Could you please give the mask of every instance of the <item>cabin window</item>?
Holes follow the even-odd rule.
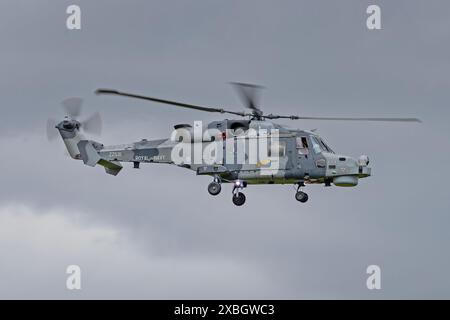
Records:
[[[271,157],[282,157],[286,156],[286,141],[280,141],[273,143],[271,140],[268,144],[268,156]]]
[[[296,147],[298,151],[298,154],[303,154],[307,155],[309,152],[308,144],[307,139],[306,137],[297,137],[296,140]]]

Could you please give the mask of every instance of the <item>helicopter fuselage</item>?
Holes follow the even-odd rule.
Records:
[[[104,166],[108,173],[116,174],[122,169],[121,162],[132,162],[135,168],[139,168],[141,163],[161,163],[177,165],[194,171],[199,175],[209,175],[222,182],[234,182],[239,180],[249,184],[279,184],[308,183],[322,183],[328,186],[332,183],[338,186],[355,186],[360,178],[370,176],[371,172],[367,164],[351,157],[336,154],[322,139],[319,135],[311,131],[290,129],[268,121],[248,120],[227,120],[215,121],[201,128],[203,134],[196,138],[191,125],[177,125],[170,138],[154,140],[143,140],[128,144],[106,146],[87,140],[78,144],[79,152],[74,158],[83,160],[86,164],[97,163]],[[203,155],[207,147],[214,143],[218,149],[222,149],[221,155],[212,162],[202,158],[201,161],[195,161],[195,152],[198,148]],[[251,148],[248,147],[253,140],[256,144],[258,149],[266,148],[267,152],[260,154],[251,162]],[[177,147],[185,152],[181,162],[174,159],[174,152]],[[187,141],[179,139],[180,131],[184,133],[193,133],[191,139]],[[272,141],[273,131],[276,131],[277,144]],[[253,129],[256,134],[248,134]],[[261,143],[265,137],[267,143]],[[68,135],[62,133],[63,137]]]

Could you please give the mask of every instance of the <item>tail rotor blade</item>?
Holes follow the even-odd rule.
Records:
[[[82,107],[83,100],[82,99],[77,97],[72,97],[74,98],[69,98],[62,101],[62,105],[67,114],[71,116],[72,118],[76,118],[80,116]]]
[[[96,135],[100,135],[102,130],[102,122],[100,114],[97,112],[90,117],[82,122],[81,121],[81,126],[85,132]]]
[[[46,129],[47,137],[48,141],[52,141],[56,139],[58,135],[58,132],[56,128],[57,122],[55,119],[48,119],[47,121],[47,125]]]

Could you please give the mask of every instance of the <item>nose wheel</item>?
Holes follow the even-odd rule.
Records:
[[[298,191],[295,195],[296,200],[300,202],[304,203],[308,201],[308,194],[304,192],[300,191]]]
[[[298,185],[296,194],[295,195],[295,199],[300,202],[303,203],[307,202],[309,197],[308,198],[308,194],[302,191],[301,188],[305,186],[303,182],[300,182],[296,185]]]

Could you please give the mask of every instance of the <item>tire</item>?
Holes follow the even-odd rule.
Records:
[[[221,191],[221,185],[219,183],[215,182],[211,182],[208,186],[208,191],[211,195],[215,196],[218,195]]]
[[[233,195],[232,200],[234,205],[235,204],[237,206],[241,206],[245,203],[246,199],[245,195],[243,193],[239,192],[237,194]]]
[[[308,201],[308,195],[304,192],[300,191],[295,194],[295,196],[296,200],[300,202],[304,203]]]

